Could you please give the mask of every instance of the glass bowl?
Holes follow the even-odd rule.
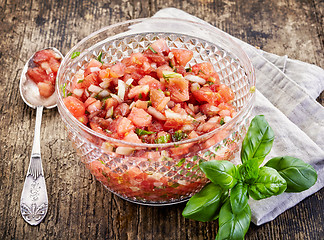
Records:
[[[71,49],[62,62],[57,77],[56,89],[58,97],[57,106],[73,146],[85,165],[95,177],[99,181],[110,191],[124,199],[136,203],[148,205],[162,205],[179,203],[186,200],[200,190],[208,181],[199,168],[199,162],[213,160],[233,160],[245,135],[250,119],[250,115],[254,99],[255,74],[250,60],[240,47],[221,31],[208,25],[178,19],[156,18],[148,18],[128,21],[109,26],[91,34]],[[173,143],[159,144],[136,144],[107,137],[90,129],[74,118],[62,102],[66,91],[70,88],[73,75],[88,62],[102,53],[102,61],[109,62],[120,60],[134,52],[139,52],[147,49],[150,44],[160,38],[165,38],[170,48],[185,48],[193,51],[194,57],[188,64],[192,65],[199,62],[208,61],[212,63],[222,82],[229,86],[235,94],[233,104],[236,108],[237,113],[234,118],[217,129],[193,139]],[[77,58],[70,58],[74,52],[81,52]]]

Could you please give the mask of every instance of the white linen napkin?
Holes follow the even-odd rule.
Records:
[[[252,222],[258,225],[271,221],[286,210],[294,206],[305,198],[319,190],[324,186],[324,108],[315,100],[324,89],[324,70],[314,65],[295,60],[290,59],[286,56],[281,57],[258,49],[242,41],[227,34],[229,36],[240,45],[250,58],[255,69],[257,82],[256,100],[255,107],[252,114],[255,115],[263,114],[275,132],[275,140],[271,151],[266,160],[273,158],[271,157],[288,155],[299,158],[311,164],[316,170],[318,174],[318,179],[316,184],[306,191],[299,193],[285,193],[281,195],[258,201],[252,200],[249,201],[252,212]],[[179,9],[171,8],[166,8],[157,12],[153,17],[160,17],[179,18],[208,24],[208,23]]]

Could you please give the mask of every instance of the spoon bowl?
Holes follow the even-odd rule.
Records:
[[[21,213],[24,220],[31,225],[37,225],[45,218],[48,208],[48,200],[46,187],[44,174],[42,166],[40,146],[40,131],[43,107],[48,109],[56,107],[56,94],[55,92],[48,98],[41,97],[36,83],[27,77],[27,71],[29,67],[33,67],[35,64],[33,60],[35,55],[34,53],[25,65],[21,75],[19,88],[21,97],[26,104],[32,108],[36,109],[36,118],[34,138],[30,161],[21,196],[20,207]],[[50,49],[54,51],[62,60],[64,56],[55,48],[47,48],[42,50]]]
[[[46,98],[40,96],[37,85],[32,80],[28,79],[27,74],[27,72],[28,68],[34,66],[33,57],[34,59],[35,54],[33,54],[29,60],[26,63],[24,67],[21,75],[20,82],[19,86],[20,94],[24,102],[30,107],[35,109],[38,106],[43,106],[48,109],[50,109],[56,107],[56,101],[57,97],[55,91],[50,97]],[[62,60],[64,57],[60,52],[59,50],[53,47],[49,47],[41,50],[51,50],[55,52]]]

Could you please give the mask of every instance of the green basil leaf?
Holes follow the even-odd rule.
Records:
[[[237,174],[238,174],[236,166],[232,163],[228,161],[222,160],[211,160],[213,161],[208,161],[200,163],[200,167],[208,179],[210,179],[214,184],[218,184],[219,185],[223,188],[225,189],[229,189],[233,187],[237,182]]]
[[[245,208],[248,203],[247,186],[247,185],[241,182],[240,182],[236,184],[233,189],[231,189],[230,195],[230,199],[231,207],[233,211],[233,213],[239,213]]]
[[[268,167],[261,167],[259,171],[259,175],[255,182],[248,187],[248,192],[251,197],[256,200],[258,200],[270,197],[274,195],[278,195],[282,193],[286,190],[287,186],[287,184],[285,180],[275,169]]]
[[[135,132],[138,136],[147,135],[153,134],[157,132],[148,131],[138,128],[136,128]]]
[[[287,187],[286,192],[300,192],[308,189],[316,183],[317,179],[317,173],[314,168],[310,165],[297,158],[292,157],[288,156],[278,157],[272,159],[267,162],[265,166],[271,167],[277,170],[280,175],[285,179],[287,183]]]
[[[221,204],[224,197],[228,191],[223,189],[219,186],[212,183],[208,183],[203,189],[192,197],[191,197],[182,213],[185,218],[193,219],[197,221],[201,221],[204,222],[213,220],[218,215]]]
[[[234,213],[232,210],[231,206],[230,201],[226,201],[224,205],[221,208],[219,215],[219,229],[216,238],[216,240],[222,240],[226,239],[231,240],[243,240],[245,235],[249,228],[251,219],[251,210],[248,204],[240,213]]]
[[[73,52],[71,56],[71,59],[73,59],[79,56],[80,54],[80,52]]]
[[[259,167],[263,161],[265,157],[271,150],[274,138],[274,133],[268,123],[265,119],[263,115],[258,115],[253,118],[250,125],[247,133],[243,141],[242,146],[241,155],[242,163],[246,165],[250,166],[250,168],[254,169]]]

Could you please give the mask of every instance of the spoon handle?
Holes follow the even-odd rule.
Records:
[[[32,152],[29,165],[22,192],[20,204],[20,208],[22,216],[25,221],[31,225],[38,225],[42,221],[46,214],[48,209],[48,200],[46,187],[44,175],[42,165],[40,149],[40,132],[41,122],[42,116],[43,106],[37,106],[36,118],[35,131]]]

